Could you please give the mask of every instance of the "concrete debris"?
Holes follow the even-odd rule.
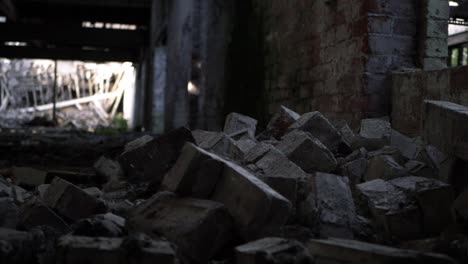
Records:
[[[128,228],[133,231],[138,231],[143,232],[151,236],[157,237],[162,235],[177,245],[179,249],[187,257],[200,263],[205,263],[218,253],[230,241],[232,234],[232,221],[223,204],[207,200],[200,200],[188,198],[179,198],[168,192],[162,192],[155,195],[145,202],[135,208],[131,213],[128,223]]]
[[[297,241],[274,237],[268,237],[239,246],[235,248],[236,254],[236,263],[239,264],[249,263],[256,264],[264,263],[273,264],[287,263],[294,264],[311,263],[312,261],[305,247]]]
[[[360,184],[356,186],[359,193],[359,205],[361,210],[366,212],[372,216],[377,223],[379,231],[388,239],[396,238],[405,240],[418,238],[422,236],[423,228],[421,225],[421,214],[415,201],[408,197],[404,192],[388,182],[381,179],[375,180]]]
[[[16,228],[19,218],[19,210],[13,199],[11,198],[6,197],[2,197],[1,199],[0,197],[0,227],[5,228]]]
[[[249,134],[251,137],[255,137],[256,128],[258,121],[250,117],[246,116],[236,113],[230,113],[226,118],[224,128],[224,132],[227,134],[231,134],[237,132],[241,130],[247,129]]]
[[[361,120],[361,125],[359,135],[359,144],[364,147],[368,150],[376,150],[381,148],[387,145],[389,145],[391,136],[391,126],[387,118],[377,118],[375,119],[367,119]]]
[[[172,168],[163,179],[162,188],[179,194],[183,196],[189,196],[197,198],[208,198],[212,193],[221,175],[224,165],[224,164],[220,157],[205,151],[202,149],[190,143],[186,143],[178,159]]]
[[[204,149],[226,158],[234,160],[242,160],[244,154],[240,148],[236,143],[236,141],[222,132],[214,132],[199,130],[195,130],[193,134],[196,144],[200,147]]]
[[[277,148],[283,152],[288,158],[302,168],[305,172],[312,173],[316,171],[331,172],[335,170],[337,166],[337,162],[334,156],[330,150],[317,139],[309,133],[298,130],[293,130],[285,136],[277,146]]]
[[[272,118],[264,131],[256,131],[257,120],[238,114],[228,115],[223,133],[181,128],[160,136],[152,136],[134,133],[109,140],[104,137],[89,138],[34,132],[26,140],[11,132],[0,131],[0,144],[8,153],[0,157],[0,263],[37,263],[41,264],[116,263],[125,264],[148,263],[337,263],[454,263],[450,258],[429,252],[445,253],[464,264],[468,258],[467,249],[468,241],[463,233],[468,225],[468,181],[465,176],[468,171],[468,163],[462,159],[464,140],[460,139],[460,148],[455,148],[447,133],[454,133],[457,138],[465,126],[452,124],[454,120],[462,123],[463,113],[446,104],[430,103],[425,124],[435,128],[429,132],[431,146],[419,138],[410,138],[392,129],[387,119],[364,119],[356,135],[347,123],[339,120],[331,122],[318,112],[307,113],[302,116],[283,106]],[[435,120],[447,123],[442,139],[434,138],[436,129],[442,129]],[[401,248],[420,249],[426,253],[407,250]],[[379,245],[397,245],[399,249]],[[454,119],[447,122],[444,114]],[[343,239],[355,239],[375,244]]]
[[[72,234],[76,236],[99,237],[123,237],[126,233],[125,228],[125,224],[126,220],[119,216],[115,215],[111,213],[100,215],[96,215],[91,218],[81,220],[77,223],[75,228]]]
[[[121,165],[116,161],[103,156],[102,156],[94,163],[93,167],[98,175],[104,178],[107,182],[112,181],[119,181],[119,180],[123,179],[124,174]]]
[[[468,108],[464,106],[449,102],[437,101],[425,101],[424,110],[424,118],[423,123],[425,140],[430,144],[435,146],[445,153],[453,155],[466,161],[468,161],[468,140],[466,136],[468,133]]]
[[[257,237],[269,231],[275,230],[279,228],[289,220],[292,208],[292,204],[285,198],[242,167],[230,162],[226,162],[223,172],[212,196],[213,200],[220,202],[225,205],[227,209],[233,218],[240,235],[246,238]]]
[[[386,155],[382,155],[372,158],[369,162],[367,172],[365,176],[365,180],[368,181],[376,179],[382,179],[387,180],[396,178],[401,177],[410,176],[409,172],[396,161],[392,156]]]
[[[262,142],[259,144],[249,152],[245,161],[247,165],[254,174],[264,182],[268,184],[272,188],[286,198],[295,206],[301,195],[301,183],[309,177],[302,169],[292,162],[280,151],[273,146]]]
[[[47,173],[46,171],[39,170],[27,167],[14,167],[13,170],[13,176],[16,184],[23,187],[28,188],[33,188],[45,183],[46,183]]]
[[[337,263],[364,264],[387,263],[405,263],[424,264],[428,263],[441,264],[454,264],[457,262],[447,256],[436,254],[424,253],[416,251],[407,250],[403,250],[395,248],[352,240],[340,239],[331,239],[327,240],[311,240],[307,245],[309,252],[315,259],[316,263]]]
[[[287,133],[289,127],[299,119],[300,115],[284,106],[281,106],[279,110],[270,120],[268,124],[266,129],[259,135],[259,139],[266,140],[272,137],[279,140]]]
[[[300,203],[298,210],[298,221],[302,224],[312,229],[321,237],[334,237],[353,238],[353,234],[352,227],[356,219],[356,213],[351,192],[347,178],[335,175],[323,173],[317,173],[312,177],[310,177],[308,187],[310,188],[308,196]]]
[[[178,263],[175,250],[171,244],[165,241],[136,238],[99,238],[79,236],[64,236],[58,241],[57,258],[57,263],[70,264],[88,263],[92,264],[113,263],[132,264],[140,263],[145,264],[153,263],[172,264]]]
[[[138,181],[152,181],[153,183],[157,183],[161,182],[165,174],[176,161],[185,142],[195,142],[193,137],[191,131],[185,128],[180,128],[154,139],[149,138],[139,139],[135,142],[131,142],[125,147],[125,151],[119,156],[118,160],[121,165],[128,180],[133,182]]]
[[[391,132],[390,145],[398,149],[404,157],[410,160],[415,159],[420,148],[420,146],[412,139],[404,135],[397,131],[392,129]]]
[[[302,115],[294,124],[289,127],[289,131],[298,130],[308,132],[334,153],[339,153],[344,155],[348,155],[352,152],[349,145],[345,141],[341,135],[336,128],[332,125],[330,121],[323,116],[320,112],[311,112]]]
[[[82,190],[78,187],[60,178],[55,178],[47,189],[44,195],[44,203],[51,208],[57,211],[61,215],[72,221],[76,221],[80,219],[88,217],[95,214],[105,213],[107,211],[107,207],[103,201],[99,200]]]
[[[67,222],[51,209],[44,204],[41,199],[32,199],[22,206],[20,212],[19,217],[19,221],[18,226],[26,230],[30,230],[37,227],[42,226],[48,226],[52,228],[58,232],[63,234],[71,231],[71,227],[67,223]]]
[[[453,188],[449,185],[437,180],[420,177],[404,177],[389,181],[389,183],[406,192],[411,198],[415,199],[422,215],[422,225],[424,234],[431,236],[432,235],[438,235],[448,226],[452,223],[452,216],[451,209],[454,199],[454,193]]]

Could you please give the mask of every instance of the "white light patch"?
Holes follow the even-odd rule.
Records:
[[[459,3],[454,1],[449,1],[449,6],[454,7],[460,6],[459,5]]]
[[[0,16],[0,23],[6,23],[7,22],[7,18],[3,16]]]
[[[198,87],[191,82],[189,82],[188,85],[187,89],[190,94],[195,95],[199,95],[200,93],[200,91]]]
[[[27,43],[25,42],[7,41],[9,42],[5,42],[4,44],[5,46],[9,46],[22,47],[27,46]]]

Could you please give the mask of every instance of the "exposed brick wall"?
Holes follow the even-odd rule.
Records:
[[[362,117],[388,115],[390,111],[390,75],[393,70],[403,67],[415,67],[417,55],[420,0],[360,0],[274,1],[246,0],[237,11],[237,17],[243,18],[236,23],[245,25],[237,30],[245,30],[244,34],[239,36],[234,35],[233,54],[230,59],[234,66],[230,70],[230,90],[228,100],[237,101],[232,97],[244,98],[245,108],[234,105],[227,110],[251,113],[253,108],[258,118],[270,115],[276,111],[281,104],[287,105],[299,112],[320,111],[330,118],[338,118],[347,120],[355,126]],[[236,39],[241,39],[249,47],[242,47],[240,40],[236,45]],[[254,95],[258,97],[256,101],[247,99]]]

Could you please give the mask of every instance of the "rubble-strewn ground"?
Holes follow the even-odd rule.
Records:
[[[465,144],[468,129],[459,122],[468,122],[467,110],[443,103],[427,102],[425,138],[409,138],[393,129],[387,118],[362,120],[360,128],[355,132],[343,121],[326,119],[319,111],[300,115],[282,106],[263,131],[257,131],[257,120],[235,113],[227,116],[224,132],[215,132],[180,128],[161,136],[133,134],[113,137],[45,129],[9,129],[0,131],[0,263],[76,264],[81,263],[262,263],[357,263],[468,263],[468,188]]]

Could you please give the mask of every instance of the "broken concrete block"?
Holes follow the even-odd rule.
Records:
[[[352,240],[340,239],[331,239],[327,240],[310,240],[307,245],[310,255],[314,257],[317,263],[339,263],[362,264],[391,263],[401,263],[424,264],[428,263],[447,264],[454,264],[457,262],[445,255],[434,254],[408,250],[403,250],[395,248]]]
[[[289,127],[300,118],[300,115],[284,106],[281,106],[279,110],[270,120],[268,124],[266,129],[259,136],[260,140],[268,139],[272,137],[279,140],[287,133]]]
[[[144,141],[136,143],[129,143],[126,147],[125,152],[120,155],[118,159],[129,181],[153,181],[155,184],[161,182],[165,174],[176,161],[185,142],[193,142],[195,141],[190,131],[186,128],[179,128],[157,138],[151,140],[145,139]]]
[[[366,158],[361,158],[348,163],[346,163],[343,167],[343,172],[345,176],[347,176],[350,181],[351,185],[352,186],[353,186],[360,183],[364,180],[364,177],[366,174],[368,166],[368,162]]]
[[[345,158],[344,163],[348,163],[362,158],[367,159],[368,157],[368,153],[366,149],[364,148],[360,148],[354,151]]]
[[[73,221],[88,217],[92,215],[104,213],[108,210],[104,202],[95,198],[82,190],[78,187],[60,178],[55,178],[44,195],[44,203],[48,206],[56,210],[63,216]]]
[[[224,128],[224,132],[227,134],[231,134],[239,131],[247,128],[251,137],[255,137],[256,128],[258,121],[250,117],[246,116],[236,113],[230,113],[226,118]]]
[[[286,135],[276,147],[283,152],[287,157],[305,171],[305,172],[312,173],[316,171],[330,172],[335,170],[337,166],[337,162],[331,151],[324,145],[310,134],[299,130],[294,130]]]
[[[38,195],[42,200],[47,189],[50,185],[51,184],[43,184],[39,186],[36,189]]]
[[[291,203],[285,198],[246,170],[235,164],[230,162],[226,162],[222,175],[211,198],[216,201],[223,203],[233,218],[239,232],[243,237],[248,238],[256,237],[268,231],[277,229],[283,225],[289,219],[292,208]]]
[[[355,207],[352,195],[347,178],[335,175],[323,173],[316,173],[314,177],[315,183],[315,187],[316,203],[319,214],[320,224],[319,231],[320,237],[330,237],[353,238],[352,226],[354,223],[356,216]]]
[[[91,187],[89,188],[83,189],[83,191],[96,198],[100,198],[102,197],[103,193],[99,188],[95,187]]]
[[[244,129],[228,134],[229,137],[236,141],[243,140],[247,140],[247,139],[255,141],[256,140],[255,137],[252,136],[250,130],[248,129]]]
[[[180,155],[172,169],[167,173],[163,180],[162,185],[163,189],[176,193],[183,196],[190,196],[196,198],[208,198],[213,191],[223,170],[224,164],[220,157],[205,151],[202,149],[190,143],[186,143]]]
[[[312,261],[305,247],[300,243],[294,240],[290,240],[282,238],[269,237],[254,241],[235,248],[236,254],[236,263],[241,264],[250,263],[254,264],[261,263],[268,263],[275,264],[286,263],[295,264],[308,263]]]
[[[125,263],[124,259],[125,257],[125,251],[121,248],[122,240],[121,238],[100,238],[76,236],[65,236],[60,238],[57,244],[57,263],[70,264],[88,263],[91,264],[114,263]]]
[[[74,231],[73,230],[73,235],[77,236],[98,237],[120,237],[125,235],[125,219],[119,216],[109,213],[101,215],[96,215],[91,218],[85,219],[80,220],[77,224]]]
[[[430,236],[438,236],[448,225],[452,223],[452,216],[451,209],[454,199],[454,193],[453,188],[449,185],[437,180],[419,177],[405,177],[394,179],[389,181],[389,183],[402,190],[409,196],[416,200],[422,214],[422,224],[424,233]]]
[[[250,158],[245,162],[250,163],[250,169],[254,172],[256,176],[290,201],[294,205],[299,195],[299,188],[300,182],[305,181],[308,176],[302,169],[292,162],[279,150],[272,146],[261,142],[253,150],[246,155]],[[263,149],[269,149],[266,151]]]
[[[240,149],[238,145],[236,145],[236,141],[231,138],[222,132],[214,132],[199,130],[195,130],[197,131],[193,131],[193,135],[198,146],[205,150],[212,152],[223,157],[235,160],[243,160],[243,153]]]
[[[47,173],[48,172],[28,167],[14,167],[12,171],[14,176],[15,182],[17,185],[22,186],[26,188],[33,188],[40,185],[45,183],[46,181]]]
[[[22,228],[28,230],[41,226],[47,226],[51,227],[55,230],[60,233],[66,233],[70,231],[70,226],[66,222],[66,221],[56,214],[53,210],[49,208],[39,199],[32,199],[22,206],[20,212],[19,217],[19,221],[18,225]]]
[[[39,233],[31,233],[14,230],[12,229],[0,228],[0,257],[1,263],[36,263],[35,255],[39,250],[41,243],[41,238]]]
[[[454,172],[457,160],[457,158],[453,156],[447,155],[443,153],[437,148],[431,145],[428,145],[424,148],[419,150],[417,155],[416,160],[420,161],[426,164],[435,170],[438,176],[438,179],[443,181],[447,183],[451,183],[454,181],[453,176],[455,176],[453,172]]]
[[[6,197],[2,197],[1,199],[0,197],[0,227],[5,228],[12,228],[12,229],[16,228],[19,219],[19,210],[13,199],[11,198]]]
[[[326,146],[331,152],[336,153],[347,155],[352,152],[349,145],[345,142],[340,134],[336,128],[332,125],[330,121],[323,116],[320,112],[308,112],[310,113],[303,114],[294,124],[289,127],[289,131],[298,130],[308,132]]]
[[[96,171],[97,174],[102,177],[108,181],[118,181],[122,179],[123,179],[124,175],[121,165],[116,161],[108,158],[104,156],[101,156],[94,164],[93,166]]]
[[[391,130],[391,126],[388,119],[382,118],[376,118],[374,119],[365,119],[361,120],[361,125],[359,135],[359,139],[360,145],[364,147],[368,150],[376,150],[390,144]]]
[[[201,200],[186,198],[178,198],[168,192],[160,192],[132,210],[127,225],[130,230],[143,232],[151,236],[156,236],[163,235],[178,246],[181,252],[189,258],[200,263],[205,263],[226,246],[231,237],[232,227],[232,220],[222,204],[207,200]],[[245,191],[241,195],[245,195]]]
[[[153,240],[143,235],[138,235],[125,238],[121,246],[123,248],[126,250],[127,264],[154,264],[156,260],[157,263],[166,264],[176,264],[180,263],[176,256],[176,251],[173,245],[166,241],[157,240]]]
[[[371,214],[377,222],[378,228],[387,238],[410,239],[420,238],[423,234],[423,227],[421,226],[422,216],[415,201],[409,197],[403,192],[390,183],[380,179],[375,180],[356,185],[357,190],[360,195],[360,199],[359,204],[362,211],[369,210]]]
[[[424,117],[423,121],[424,135],[425,140],[430,144],[435,146],[443,152],[448,154],[453,155],[468,162],[468,108],[464,106],[449,102],[426,100],[424,106]]]
[[[410,176],[406,169],[399,164],[392,156],[386,155],[381,155],[373,158],[369,161],[368,168],[367,172],[365,176],[365,180],[368,181],[376,179],[382,179],[387,180],[396,178],[401,177]]]
[[[343,141],[349,146],[354,149],[358,146],[358,141],[355,134],[348,124],[345,120],[338,120],[334,122],[333,123],[334,127],[336,128],[342,137]]]
[[[240,151],[243,154],[241,155],[244,159],[245,157],[249,151],[257,145],[257,141],[249,139],[242,139],[235,142],[234,143]]]
[[[420,148],[420,146],[412,139],[404,135],[397,131],[392,129],[391,132],[390,145],[393,147],[397,148],[405,158],[411,160],[411,159],[415,159]]]
[[[419,161],[413,160],[411,160],[406,163],[405,164],[405,169],[412,175],[428,178],[434,178],[434,179],[438,178],[437,171],[434,169],[428,166],[424,163]]]

